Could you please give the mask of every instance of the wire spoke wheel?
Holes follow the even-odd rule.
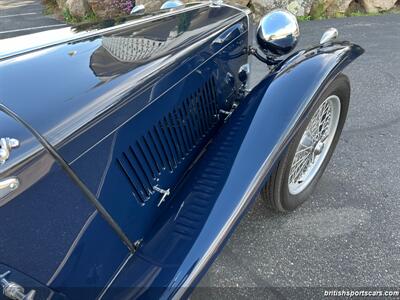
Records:
[[[313,115],[300,141],[291,164],[288,180],[289,194],[296,195],[302,192],[312,181],[318,172],[325,159],[334,139],[340,118],[341,108],[341,103],[339,97],[335,95],[331,95],[324,101],[320,105]]]
[[[289,212],[294,210],[310,198],[326,168],[332,156],[340,138],[346,119],[350,101],[351,88],[349,80],[347,76],[343,74],[339,74],[336,78],[327,85],[322,92],[313,99],[312,107],[307,111],[307,115],[300,121],[296,124],[296,131],[281,156],[267,183],[261,193],[261,197],[269,207],[280,212]]]

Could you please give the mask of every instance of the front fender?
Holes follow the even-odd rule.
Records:
[[[182,284],[185,287],[191,287],[196,283],[205,268],[212,260],[250,203],[255,199],[275,164],[306,116],[313,104],[328,84],[334,80],[342,70],[365,51],[359,46],[345,42],[334,44],[328,47],[317,47],[306,50],[299,51],[277,66],[267,77],[262,80],[244,100],[248,104],[257,106],[251,122],[248,128],[243,128],[240,141],[241,145],[223,188],[209,217],[209,220],[202,229],[203,238],[199,237],[196,243],[200,249],[192,249],[193,257],[187,256],[186,260],[194,259],[195,265]],[[210,232],[218,232],[210,245]],[[177,296],[181,295],[186,291],[181,289]],[[199,258],[195,253],[205,253]]]
[[[309,111],[328,85],[354,60],[365,51],[359,46],[345,42],[332,44],[328,47],[317,47],[299,51],[281,63],[265,78],[260,82],[246,98],[245,102],[250,103],[254,102],[259,103],[251,124],[247,131],[242,143],[243,153],[247,153],[246,146],[254,156],[250,156],[252,161],[259,156],[258,164],[267,157],[274,162],[279,156],[273,154],[282,152],[300,127]],[[244,161],[250,160],[244,155],[237,160]]]

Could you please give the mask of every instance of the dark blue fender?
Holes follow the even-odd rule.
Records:
[[[364,52],[359,46],[343,42],[323,47],[318,47],[298,52],[280,64],[244,99],[239,107],[218,133],[194,167],[187,175],[171,200],[171,205],[159,219],[151,232],[143,240],[142,247],[133,255],[128,258],[108,290],[103,295],[103,299],[141,298],[156,297],[167,298],[187,296],[219,252],[236,225],[265,183],[275,164],[306,116],[315,101],[329,83],[351,62]]]

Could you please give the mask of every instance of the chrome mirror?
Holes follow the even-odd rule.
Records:
[[[162,10],[170,10],[180,8],[184,6],[183,2],[182,2],[178,0],[170,0],[170,1],[163,2],[165,3],[159,8]]]
[[[142,5],[137,5],[134,7],[133,8],[130,13],[131,15],[135,14],[139,15],[137,14],[144,14],[145,12],[145,6],[141,4]]]
[[[271,54],[279,56],[287,54],[294,49],[297,44],[300,35],[299,26],[296,17],[288,11],[277,9],[264,16],[260,21],[257,31],[257,41],[262,50],[267,54]]]

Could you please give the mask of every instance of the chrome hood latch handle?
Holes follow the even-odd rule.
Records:
[[[0,165],[4,164],[9,158],[10,154],[12,149],[19,147],[20,143],[17,139],[9,138],[1,138],[0,141]]]
[[[3,292],[4,296],[12,300],[34,300],[36,293],[35,289],[30,291],[26,294],[24,294],[24,288],[18,284],[14,282],[9,281],[5,278],[11,273],[11,271],[7,271],[6,273],[0,275],[0,284],[3,289]]]
[[[12,177],[1,180],[0,181],[0,200],[5,197],[12,192],[19,188],[20,184],[20,182],[18,178],[16,177]],[[1,204],[0,202],[0,206],[1,208]]]
[[[153,187],[153,190],[163,195],[157,206],[160,207],[160,205],[164,202],[165,202],[166,197],[170,195],[171,194],[170,189],[164,190],[166,189],[163,189],[156,185],[156,186]]]

